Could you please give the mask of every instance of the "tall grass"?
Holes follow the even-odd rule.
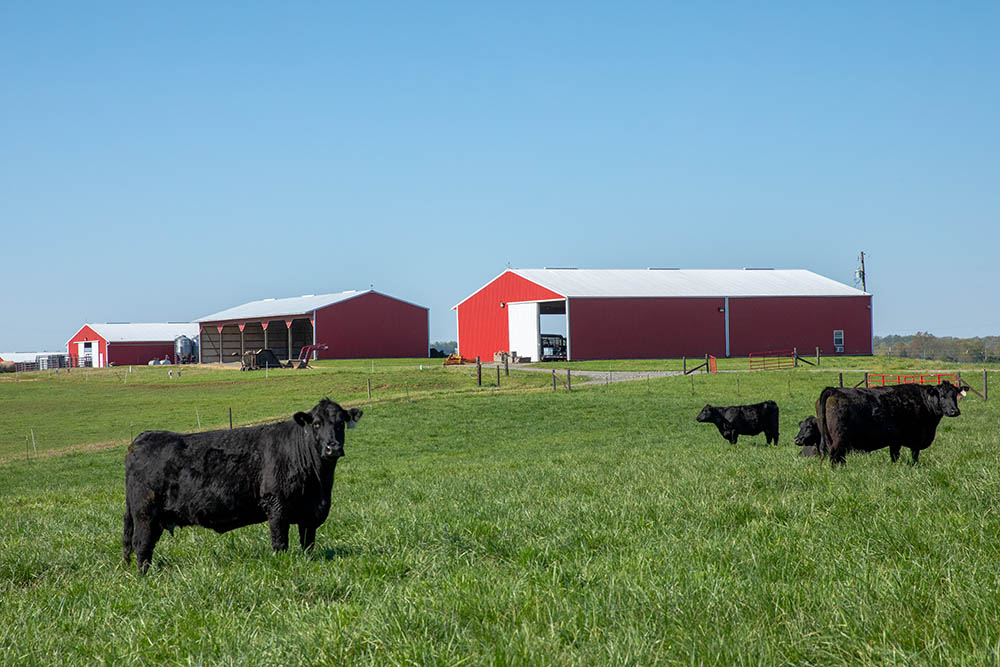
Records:
[[[430,394],[369,405],[358,429],[351,431],[334,487],[334,511],[319,531],[315,553],[271,553],[265,525],[220,535],[190,527],[160,540],[149,577],[140,578],[120,564],[124,448],[0,464],[0,653],[7,662],[154,662],[438,664],[674,664],[996,664],[1000,650],[998,584],[1000,580],[998,439],[995,403],[964,399],[962,416],[942,422],[937,439],[917,466],[889,463],[887,451],[851,456],[843,470],[796,457],[794,426],[836,374],[762,373],[742,377],[738,394],[733,376],[673,377],[564,392]],[[771,397],[781,406],[781,446],[767,447],[760,435],[730,447],[711,426],[693,421],[701,405],[759,401]]]

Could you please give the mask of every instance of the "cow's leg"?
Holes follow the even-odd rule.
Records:
[[[272,547],[274,551],[286,551],[288,547],[288,539],[289,521],[279,512],[275,512],[269,516],[268,521],[272,543]]]
[[[911,449],[912,460],[912,464],[917,464],[919,460],[919,456],[920,450],[918,449],[912,448],[914,449]]]
[[[894,463],[898,461],[900,455],[901,449],[900,445],[893,444],[889,446],[890,452],[891,461]]]
[[[123,542],[123,558],[126,565],[130,565],[131,559],[131,555],[134,550],[133,544],[134,530],[134,525],[131,513],[128,509],[124,515]]]
[[[140,517],[135,523],[135,530],[133,542],[137,557],[138,569],[140,574],[145,574],[150,567],[153,550],[156,543],[162,534],[163,529],[159,522],[155,519]]]
[[[315,541],[316,526],[307,526],[301,523],[298,526],[300,540],[300,544],[303,550],[307,550],[311,549]]]

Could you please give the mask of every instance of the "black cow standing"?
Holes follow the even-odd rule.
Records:
[[[892,462],[897,462],[902,446],[910,447],[913,462],[917,464],[920,451],[930,446],[936,434],[936,429],[943,416],[955,417],[961,415],[957,403],[958,397],[965,395],[966,391],[946,381],[936,386],[909,384],[884,387],[849,389],[829,387],[824,389],[817,404],[817,416],[824,444],[828,451],[833,464],[844,464],[847,451],[872,451],[888,446]]]
[[[817,420],[815,416],[810,415],[803,420],[799,422],[799,431],[793,440],[795,445],[802,448],[797,456],[806,457],[818,456],[823,454],[821,447],[821,433]]]
[[[316,530],[326,519],[331,506],[331,494],[337,460],[344,455],[345,428],[353,428],[363,414],[357,407],[348,411],[326,397],[309,412],[296,412],[291,420],[257,426],[189,434],[160,431],[145,431],[134,440],[126,456],[126,512],[124,516],[123,555],[127,564],[135,550],[140,574],[148,570],[154,548],[164,529],[171,532],[175,526],[199,525],[221,533],[255,523],[268,522],[274,550],[287,550],[289,524],[297,524],[302,549],[309,549],[314,543]]]
[[[732,444],[736,445],[739,435],[754,435],[764,432],[768,444],[778,444],[779,422],[779,408],[775,402],[771,400],[751,405],[720,407],[706,405],[696,418],[697,422],[710,422],[715,424],[722,436]]]

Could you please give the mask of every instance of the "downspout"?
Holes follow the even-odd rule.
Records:
[[[730,301],[729,297],[725,297],[724,304],[725,326],[725,354],[726,358],[730,358],[730,314],[729,310],[730,306]]]

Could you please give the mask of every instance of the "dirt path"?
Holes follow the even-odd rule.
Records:
[[[585,370],[572,370],[571,376],[573,384],[577,386],[623,382],[659,377],[682,375],[682,371],[607,371]],[[511,364],[510,369],[551,374],[552,370],[520,364]],[[557,376],[561,381],[565,381],[566,374],[564,369],[555,369]]]

